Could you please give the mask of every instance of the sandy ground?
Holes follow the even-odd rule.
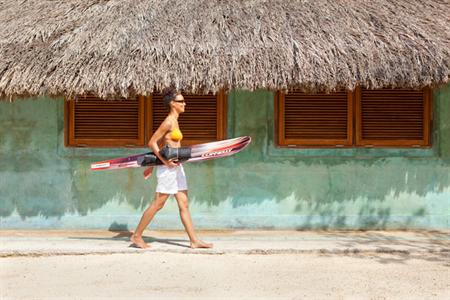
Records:
[[[417,255],[395,254],[359,254],[345,255],[312,253],[308,254],[280,254],[264,255],[232,254],[212,255],[148,252],[94,255],[71,255],[28,257],[8,257],[0,258],[0,277],[1,299],[200,299],[390,299],[450,299],[450,261],[448,255],[422,253]]]

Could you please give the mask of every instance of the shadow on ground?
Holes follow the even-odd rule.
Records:
[[[369,254],[349,251],[352,257],[357,257],[363,259],[374,259],[383,264],[395,263],[400,264],[407,264],[409,260],[414,259],[423,260],[433,262],[442,262],[445,267],[450,267],[450,239],[448,233],[436,231],[426,231],[424,232],[414,232],[414,237],[408,236],[409,232],[405,232],[406,237],[391,236],[375,232],[364,232],[352,234],[352,240],[348,239],[348,233],[342,232],[324,233],[324,235],[332,236],[343,240],[338,242],[338,245],[351,249],[358,249],[362,246],[374,246],[381,243],[383,246],[378,247],[376,251]],[[327,253],[323,255],[331,255]]]
[[[117,235],[112,237],[91,237],[93,236],[87,237],[68,237],[69,239],[84,240],[112,240],[129,241],[130,243],[129,247],[135,247],[131,241],[129,240],[132,234],[132,232],[128,231],[109,231],[117,233]],[[143,236],[144,241],[147,243],[151,243],[155,242],[176,246],[188,248],[191,246],[184,244],[178,242],[185,242],[189,245],[189,240],[185,239],[165,239],[157,238],[153,237]]]
[[[269,231],[266,235],[257,231],[246,233],[242,235],[217,235],[215,239],[236,245],[233,250],[242,250],[248,254],[296,254],[315,253],[320,255],[333,257],[345,255],[365,259],[373,259],[382,264],[406,264],[413,259],[434,262],[441,262],[445,266],[450,267],[450,239],[447,233],[438,231],[412,232],[408,231],[400,232],[390,232],[340,231],[316,231],[310,235],[297,232],[276,234]],[[100,236],[70,237],[68,239],[110,241],[129,241],[132,231],[119,231],[109,230],[116,236],[108,237]],[[143,240],[147,243],[155,242],[189,249],[189,240],[177,238],[159,238],[146,236]],[[255,249],[249,249],[248,245],[256,241],[261,242]],[[295,243],[303,243],[306,247],[302,248],[296,247]],[[295,245],[286,247],[286,241]]]

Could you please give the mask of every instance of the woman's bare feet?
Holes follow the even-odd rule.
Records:
[[[136,247],[144,249],[147,248],[151,247],[147,244],[145,242],[142,238],[141,236],[137,236],[133,234],[130,238],[130,240]]]
[[[190,246],[192,249],[199,248],[212,248],[213,246],[213,244],[211,243],[206,243],[200,240],[198,240],[194,242],[191,242]]]
[[[151,177],[153,171],[153,167],[149,167],[145,169],[143,173],[144,177],[145,180]]]

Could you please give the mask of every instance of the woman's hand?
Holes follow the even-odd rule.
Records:
[[[167,160],[163,163],[169,168],[173,168],[179,166],[179,163],[175,161],[171,160],[167,161]]]

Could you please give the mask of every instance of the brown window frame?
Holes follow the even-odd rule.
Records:
[[[64,120],[65,142],[65,147],[130,147],[128,148],[137,147],[143,147],[145,144],[145,98],[141,96],[137,96],[138,106],[138,139],[119,139],[115,138],[109,139],[100,139],[78,138],[75,137],[75,107],[76,103],[74,99],[69,99],[65,101]],[[125,99],[124,101],[130,101]],[[107,101],[106,99],[101,101]]]
[[[183,138],[182,145],[191,145],[220,140],[226,139],[227,135],[227,95],[224,90],[220,90],[216,95],[217,106],[216,117],[217,126],[216,131],[216,139],[195,139]],[[158,128],[153,128],[153,104],[152,106],[153,99],[153,95],[147,96],[148,104],[146,110],[147,132],[151,133]],[[190,95],[182,93],[187,99]],[[187,109],[189,109],[189,101],[187,101]],[[146,138],[150,139],[151,134]],[[183,128],[180,129],[183,131]]]
[[[104,139],[100,140],[92,139],[77,139],[74,135],[74,108],[75,104],[73,99],[66,99],[64,107],[64,143],[66,147],[87,147],[110,148],[122,147],[131,148],[138,148],[147,147],[148,141],[151,137],[153,133],[153,129],[155,130],[158,128],[153,128],[153,118],[152,95],[148,96],[137,96],[139,103],[139,139],[125,139],[121,140],[113,139]],[[217,126],[216,140],[222,140],[227,138],[227,94],[222,89],[216,94],[217,104],[216,118]],[[182,145],[190,145],[212,141],[214,140],[196,139],[183,138]]]
[[[361,87],[358,86],[354,91],[347,91],[349,104],[348,109],[348,113],[347,140],[328,139],[316,140],[312,139],[310,140],[286,139],[284,129],[285,129],[284,122],[284,92],[277,91],[275,97],[275,107],[274,111],[275,129],[274,137],[276,147],[283,148],[376,148],[427,148],[431,147],[431,132],[433,120],[432,105],[432,92],[431,88],[423,88],[424,99],[423,124],[423,140],[369,140],[361,138]]]
[[[277,146],[284,147],[302,147],[309,148],[316,147],[314,148],[337,147],[348,147],[352,145],[353,135],[352,124],[353,104],[354,102],[352,92],[347,92],[347,139],[289,139],[285,138],[285,125],[284,127],[285,117],[284,113],[285,109],[285,93],[281,91],[277,91],[275,98],[275,112],[276,136]]]
[[[394,140],[374,140],[362,138],[362,88],[358,86],[355,90],[355,101],[356,99],[355,108],[355,145],[363,147],[418,147],[430,147],[430,137],[432,118],[432,108],[431,104],[432,98],[432,93],[430,88],[423,88],[423,96],[423,140],[400,139]]]

